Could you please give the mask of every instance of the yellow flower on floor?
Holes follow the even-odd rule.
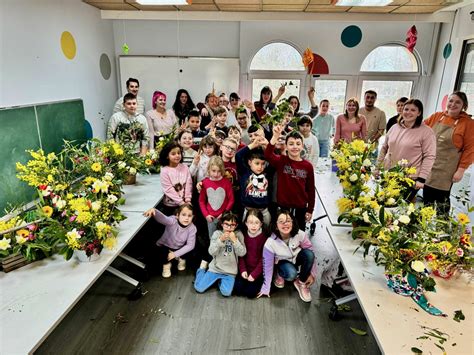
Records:
[[[11,247],[10,243],[11,245],[11,240],[4,237],[1,241],[0,239],[0,250],[6,250],[10,248]]]
[[[101,164],[96,162],[97,163],[93,163],[91,167],[91,169],[95,172],[99,172],[103,169],[102,168]]]
[[[469,217],[465,214],[463,213],[459,213],[457,216],[458,219],[460,223],[464,225],[470,223]]]
[[[42,207],[42,210],[45,215],[49,218],[53,213],[53,208],[49,206],[46,206]]]

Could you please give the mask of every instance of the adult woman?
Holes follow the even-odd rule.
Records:
[[[450,209],[450,191],[453,183],[460,181],[464,175],[464,171],[473,163],[474,157],[474,122],[466,112],[468,105],[467,95],[463,92],[458,91],[451,94],[448,99],[446,110],[443,112],[437,112],[431,115],[424,123],[432,128],[437,139],[436,158],[430,174],[426,181],[423,193],[424,202],[427,204],[437,203],[440,211],[447,214]]]
[[[180,127],[184,123],[187,118],[189,112],[195,108],[195,106],[187,90],[183,89],[179,89],[176,95],[175,101],[172,107],[176,117],[177,117]]]
[[[259,101],[254,102],[254,104],[257,114],[259,118],[259,121],[268,113],[272,111],[275,107],[275,102],[274,104],[272,100],[273,98],[273,94],[271,89],[267,86],[266,86],[261,89]]]
[[[177,124],[177,120],[173,110],[171,109],[166,110],[166,96],[163,92],[159,91],[155,91],[152,98],[152,102],[153,110],[147,111],[145,115],[147,120],[149,130],[150,138],[150,144],[149,142],[150,149],[154,149],[155,139],[158,139],[160,136],[170,134],[173,130]]]
[[[207,94],[205,98],[205,103],[201,102],[197,104],[197,108],[200,112],[201,118],[201,123],[200,128],[205,131],[205,128],[212,120],[214,116],[214,110],[215,110],[219,107],[219,103],[218,98],[213,91],[212,93]]]
[[[310,287],[315,281],[316,270],[314,260],[315,259],[312,244],[303,230],[300,231],[296,221],[288,211],[280,211],[276,217],[276,226],[273,234],[266,240],[263,250],[263,260],[264,282],[258,297],[264,295],[269,296],[274,267],[276,267],[276,275],[274,283],[277,288],[283,288],[285,281],[292,281],[299,294],[301,299],[305,302],[311,302],[311,296]]]
[[[398,122],[398,120],[402,113],[404,105],[409,99],[406,97],[400,97],[396,102],[396,106],[397,114],[391,117],[388,121],[386,127],[386,132],[388,132],[390,128]]]
[[[365,116],[359,114],[359,104],[356,98],[352,98],[347,101],[346,106],[345,112],[337,117],[336,122],[336,130],[334,139],[334,143],[337,145],[341,139],[345,141],[350,142],[356,138],[366,140],[367,136],[367,125]]]
[[[315,91],[314,87],[311,87],[308,92],[308,96],[311,106],[311,110],[307,113],[300,111],[300,102],[298,97],[293,95],[288,97],[288,101],[290,105],[293,109],[294,116],[296,117],[300,117],[304,115],[311,116],[309,117],[313,118],[317,115],[318,111],[318,107],[314,100]]]
[[[393,126],[388,132],[384,143],[381,149],[378,161],[379,163],[383,162],[386,169],[396,166],[399,161],[403,159],[408,161],[408,166],[416,168],[416,172],[410,176],[415,182],[415,190],[423,188],[425,182],[430,172],[436,157],[436,138],[432,129],[427,126],[422,124],[423,120],[423,106],[420,100],[415,99],[411,99],[404,104],[401,116],[398,123]],[[414,197],[416,192],[414,190],[412,197]]]

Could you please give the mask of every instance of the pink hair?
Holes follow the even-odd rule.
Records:
[[[152,101],[152,105],[153,109],[156,109],[156,102],[158,98],[162,96],[166,101],[166,94],[160,91],[155,91],[153,94]]]

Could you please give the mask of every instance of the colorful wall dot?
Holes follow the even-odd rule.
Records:
[[[101,74],[104,79],[107,80],[110,78],[111,74],[111,63],[109,58],[107,54],[103,53],[100,57],[99,65]]]
[[[452,50],[452,46],[451,43],[448,42],[445,46],[443,50],[443,55],[444,59],[448,59],[451,54]]]
[[[89,121],[87,120],[85,120],[85,127],[86,135],[86,139],[88,139],[88,140],[93,138],[93,130],[91,125]]]
[[[317,75],[325,74],[329,74],[329,70],[328,65],[325,59],[322,57],[318,55],[313,53],[313,61],[308,67],[308,74]]]
[[[448,97],[448,95],[445,95],[442,100],[441,105],[442,110],[445,111],[446,109]]]
[[[71,60],[75,57],[76,53],[76,45],[75,40],[71,33],[67,31],[64,31],[61,35],[60,44],[61,42],[61,48],[63,53],[66,57],[67,58]]]
[[[342,31],[341,36],[341,41],[343,45],[349,48],[351,48],[357,46],[361,41],[362,37],[362,33],[361,29],[357,26],[356,25],[352,25],[347,27]]]

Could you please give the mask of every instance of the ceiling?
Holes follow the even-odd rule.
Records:
[[[146,6],[138,4],[135,0],[82,0],[86,3],[103,10],[142,11],[176,11],[177,9],[185,11],[198,11],[215,12],[219,11],[230,12],[295,12],[318,13],[381,13],[404,14],[430,14],[449,6],[461,2],[461,0],[395,0],[389,5],[381,7],[344,7],[331,5],[331,0],[193,0],[192,5],[182,6]]]

